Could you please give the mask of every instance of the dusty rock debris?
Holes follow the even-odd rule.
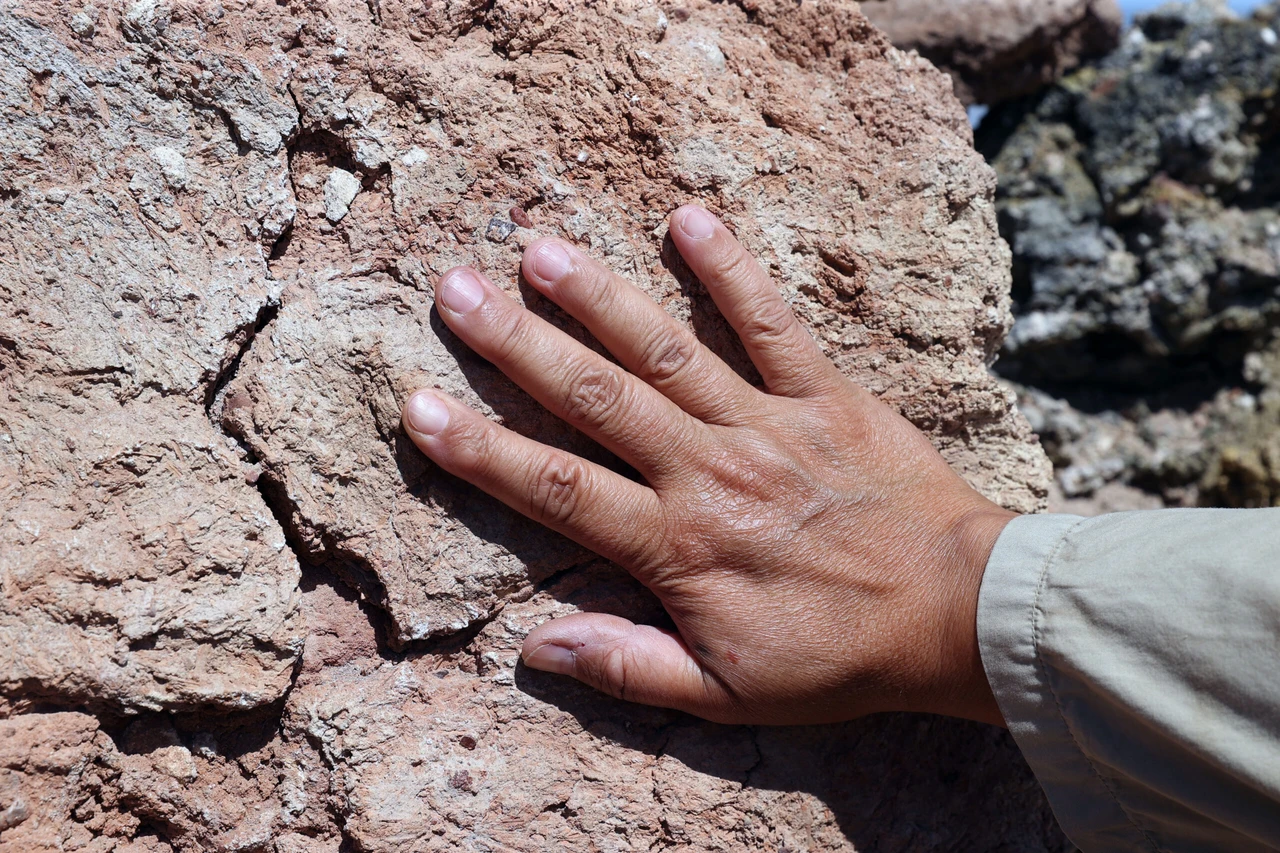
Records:
[[[919,57],[894,49],[851,3],[440,2],[135,2],[123,4],[20,2],[0,10],[0,578],[0,850],[148,851],[761,850],[1066,849],[1040,793],[1007,736],[979,726],[902,715],[819,729],[728,728],[618,702],[516,664],[523,634],[549,616],[589,607],[660,622],[657,603],[624,574],[428,465],[399,431],[399,407],[416,386],[440,387],[524,433],[613,464],[452,339],[431,310],[430,285],[449,266],[470,261],[574,335],[581,329],[514,279],[521,247],[544,232],[571,239],[633,280],[749,376],[747,362],[705,294],[664,242],[665,213],[690,199],[714,208],[777,276],[788,298],[839,366],[922,426],[964,477],[1005,506],[1033,511],[1047,495],[1049,464],[1007,392],[986,371],[1011,323],[1007,247],[997,238],[993,173],[981,160],[948,79]]]

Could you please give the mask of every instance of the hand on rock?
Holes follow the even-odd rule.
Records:
[[[839,373],[798,321],[766,273],[720,223],[701,207],[685,206],[671,215],[670,237],[739,336],[765,383],[763,391],[748,384],[642,292],[561,240],[541,239],[525,251],[522,267],[528,282],[583,323],[623,366],[616,366],[524,309],[472,268],[455,268],[444,276],[435,291],[439,312],[451,330],[545,406],[640,471],[644,484],[506,430],[457,401],[432,391],[418,391],[406,405],[403,424],[418,447],[436,463],[531,517],[625,567],[660,598],[678,628],[678,635],[610,615],[583,613],[551,621],[531,631],[522,650],[526,666],[571,676],[625,700],[675,708],[720,722],[785,724],[841,721],[880,710],[924,711],[1001,722],[979,658],[975,625],[979,582],[994,542],[1012,514],[987,501],[956,476],[918,429]]]

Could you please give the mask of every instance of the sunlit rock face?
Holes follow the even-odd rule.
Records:
[[[1047,492],[1048,461],[987,367],[1011,324],[1007,246],[997,237],[993,172],[982,162],[946,76],[893,46],[851,4],[383,3],[134,3],[123,10],[33,1],[0,14],[0,164],[0,419],[0,694],[5,702],[0,843],[20,849],[319,851],[524,850],[1001,848],[1064,850],[1040,793],[1006,737],[978,726],[901,716],[813,730],[730,729],[620,703],[516,664],[523,634],[544,619],[585,607],[661,622],[656,602],[620,570],[530,523],[424,461],[399,430],[399,409],[414,387],[441,387],[522,433],[613,464],[452,339],[431,310],[430,285],[450,265],[474,262],[535,311],[580,337],[578,326],[515,279],[521,247],[548,232],[572,240],[630,278],[750,377],[741,349],[663,238],[667,211],[690,200],[712,207],[775,275],[786,297],[839,366],[922,427],[952,464],[979,489],[1015,510],[1037,509]]]
[[[1178,370],[1233,371],[1238,378],[1245,354],[1263,349],[1280,320],[1280,112],[1276,100],[1280,63],[1274,6],[1251,19],[1217,18],[1198,5],[1142,16],[1120,50],[1052,87],[1032,104],[996,111],[983,125],[980,142],[1002,178],[998,204],[1003,232],[1013,248],[1018,321],[1005,348],[1000,370],[1021,380],[1152,385],[1180,381]]]
[[[1167,505],[1270,506],[1280,501],[1280,378],[1280,141],[1280,11],[1272,3],[1243,18],[1230,14],[1222,2],[1173,5],[1139,18],[1119,50],[1027,101],[997,109],[982,122],[978,142],[1001,178],[997,204],[1002,232],[1012,245],[1016,323],[995,369],[1028,387],[1022,402],[1055,460],[1064,508],[1083,512]]]

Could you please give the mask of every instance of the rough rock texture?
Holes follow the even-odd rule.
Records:
[[[1118,411],[1086,412],[1035,388],[1019,388],[1019,408],[1027,415],[1055,465],[1057,477],[1050,498],[1051,509],[1088,515],[1123,510],[1194,506],[1254,507],[1280,506],[1280,341],[1278,337],[1267,350],[1247,356],[1243,387],[1224,387],[1207,401],[1192,408],[1171,406],[1154,409],[1141,399]]]
[[[286,286],[278,315],[248,353],[224,398],[223,421],[249,448],[290,510],[296,538],[312,556],[330,559],[392,616],[394,645],[463,629],[585,555],[433,469],[399,433],[399,406],[417,385],[440,387],[524,432],[598,457],[596,451],[457,343],[432,316],[427,289],[432,278],[458,262],[473,261],[513,288],[521,244],[550,229],[577,241],[642,287],[742,366],[744,362],[709,300],[662,247],[663,215],[683,201],[697,197],[721,211],[786,286],[788,295],[840,366],[933,434],[949,460],[996,500],[1027,510],[1039,501],[1039,452],[984,366],[1005,331],[1006,251],[991,237],[990,178],[971,149],[960,112],[943,108],[945,83],[922,62],[891,50],[851,9],[828,21],[842,36],[814,54],[818,12],[791,13],[771,29],[766,11],[716,10],[673,24],[653,5],[610,16],[571,14],[521,25],[518,7],[491,11],[492,29],[423,47],[407,39],[364,63],[299,69],[290,83],[303,111],[304,138],[291,161],[301,214],[271,271]],[[347,166],[368,183],[336,227],[331,226],[332,175]],[[349,44],[385,42],[397,35],[364,16],[342,23]],[[916,110],[895,103],[909,84],[930,95]],[[571,328],[560,313],[532,297],[531,306]]]
[[[247,737],[240,731],[211,732],[204,729],[179,733],[167,720],[147,718],[134,723],[113,740],[94,717],[74,712],[23,715],[0,722],[0,797],[5,809],[0,815],[0,850],[28,853],[81,850],[126,853],[167,853],[171,851],[337,851],[340,843],[328,809],[330,776],[316,752],[300,737],[292,744],[253,725]]]
[[[634,280],[749,375],[747,362],[705,294],[664,243],[665,212],[691,198],[717,209],[784,284],[788,298],[840,366],[923,427],[961,474],[1004,505],[1029,511],[1043,504],[1050,469],[1008,393],[985,370],[1010,325],[1006,247],[996,238],[993,175],[972,149],[969,127],[945,77],[917,57],[896,50],[849,4],[577,3],[139,3],[121,9],[39,2],[0,12],[1,152],[0,469],[0,687],[5,703],[0,850],[637,850],[1064,849],[1044,801],[1007,737],[975,725],[900,716],[814,730],[730,729],[620,703],[515,664],[524,632],[552,615],[590,607],[661,621],[655,601],[624,574],[432,468],[399,433],[399,406],[415,386],[439,386],[525,433],[610,462],[454,341],[430,310],[429,284],[451,264],[473,261],[575,335],[576,325],[512,279],[521,247],[542,232],[573,239]]]
[[[515,666],[525,631],[547,618],[581,608],[661,617],[654,603],[625,575],[599,563],[549,585],[527,602],[513,604],[481,631],[465,654],[354,662],[305,673],[290,697],[285,723],[305,731],[335,765],[346,831],[360,849],[404,851],[435,850],[802,850],[1063,849],[1063,844],[1025,768],[1008,760],[1005,735],[984,727],[919,717],[887,717],[827,728],[780,729],[714,726],[661,710],[621,706],[585,687],[549,681]],[[407,788],[418,795],[408,801],[400,793]]]
[[[1139,19],[1121,49],[1028,102],[999,109],[983,122],[978,141],[1000,174],[1000,227],[1014,250],[1015,323],[996,370],[1036,390],[1025,390],[1022,403],[1055,460],[1063,506],[1098,510],[1163,505],[1267,505],[1275,501],[1268,439],[1280,426],[1272,364],[1280,325],[1280,12],[1274,4],[1243,20],[1229,14],[1220,2],[1168,5]]]
[[[265,248],[294,215],[282,135],[297,125],[289,101],[243,73],[240,59],[220,58],[223,89],[178,98],[176,84],[152,76],[143,51],[101,51],[58,36],[19,15],[0,14],[0,248],[0,578],[0,702],[32,703],[47,698],[67,704],[124,708],[252,707],[275,701],[286,688],[304,636],[297,610],[299,568],[267,506],[246,483],[235,447],[205,414],[206,402],[280,286],[262,274]],[[113,38],[125,49],[129,20],[112,22]],[[226,116],[246,111],[240,131]]]
[[[0,723],[0,851],[267,851],[271,853],[337,853],[341,850],[396,851],[515,850],[868,850],[1069,849],[1006,735],[988,727],[910,715],[875,718],[840,726],[782,729],[713,726],[666,711],[621,705],[584,687],[547,680],[513,666],[524,631],[540,620],[581,607],[657,617],[656,604],[622,573],[597,563],[514,605],[466,644],[408,657],[378,655],[373,627],[358,601],[330,580],[305,584],[304,608],[312,634],[282,717],[145,714],[107,736],[95,718],[79,713],[26,714]]]
[[[1118,45],[1124,16],[1114,0],[877,0],[863,0],[862,10],[899,48],[916,50],[952,76],[957,96],[967,104],[993,104],[1034,93],[1090,59],[1104,55]]]

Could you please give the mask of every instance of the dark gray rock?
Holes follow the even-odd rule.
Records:
[[[1146,395],[1168,391],[1205,399],[1222,386],[1240,384],[1246,355],[1264,348],[1280,324],[1280,41],[1280,8],[1273,4],[1244,20],[1228,16],[1217,3],[1170,4],[1142,18],[1113,55],[1068,77],[1033,101],[996,110],[980,128],[979,144],[998,170],[1000,226],[1014,253],[1016,323],[997,369],[1006,376],[1051,390],[1094,398],[1107,391]]]

